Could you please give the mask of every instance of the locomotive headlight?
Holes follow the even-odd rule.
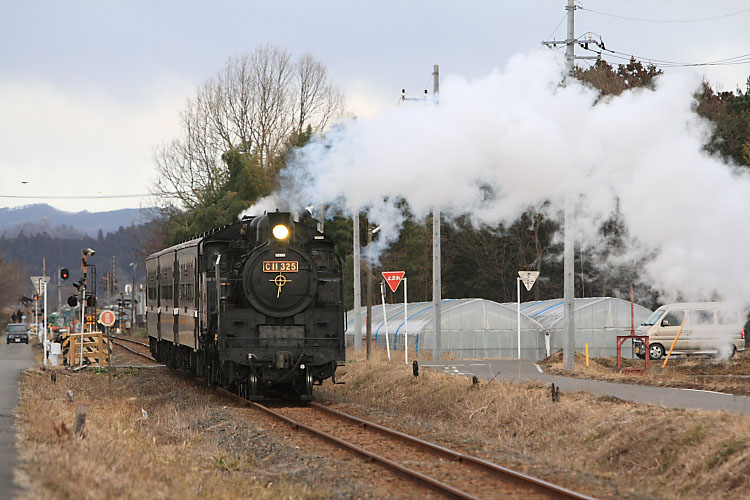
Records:
[[[272,232],[273,236],[277,239],[282,240],[287,238],[289,234],[289,230],[284,224],[279,224],[273,227]]]

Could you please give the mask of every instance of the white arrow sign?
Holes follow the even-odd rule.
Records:
[[[32,283],[34,286],[37,294],[40,295],[42,294],[42,287],[41,283],[47,283],[49,282],[51,278],[47,276],[31,276],[30,278]]]
[[[534,284],[539,274],[539,271],[519,271],[518,273],[521,280],[524,284],[527,290],[530,291]]]

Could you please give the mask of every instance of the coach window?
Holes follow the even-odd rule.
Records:
[[[158,293],[157,284],[157,275],[155,271],[148,272],[148,297],[149,301],[156,301]]]

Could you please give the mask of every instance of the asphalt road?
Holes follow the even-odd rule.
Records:
[[[20,374],[23,369],[34,364],[30,344],[6,344],[5,331],[0,337],[0,499],[8,499],[13,498],[16,492],[13,482],[13,471],[17,464],[17,451],[15,446],[16,432],[13,426],[14,422],[14,411],[18,401],[18,383]]]
[[[742,414],[750,414],[750,397],[703,390],[657,387],[633,384],[622,384],[546,374],[541,367],[531,360],[454,360],[452,361],[420,363],[420,367],[442,371],[449,374],[470,377],[475,374],[480,380],[523,381],[534,380],[544,384],[555,384],[560,387],[561,392],[587,392],[598,395],[609,395],[623,400],[656,405],[663,407],[715,411],[722,410]]]

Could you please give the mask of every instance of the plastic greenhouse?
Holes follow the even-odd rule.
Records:
[[[482,299],[443,299],[442,304],[442,348],[458,358],[516,358],[518,354],[517,303],[499,303]],[[605,297],[575,299],[576,349],[582,351],[588,341],[590,356],[616,356],[616,335],[629,335],[631,324],[631,303],[620,299]],[[563,299],[521,303],[521,354],[522,358],[538,360],[562,348],[564,343]],[[382,304],[372,306],[372,336],[377,347],[385,349],[386,327],[392,349],[403,349],[405,332],[404,311],[403,304],[386,304],[387,326],[383,319]],[[431,351],[434,345],[433,311],[431,302],[408,303],[408,341],[410,349]],[[635,324],[639,325],[652,311],[635,304],[634,310]],[[347,343],[354,342],[354,313],[349,310],[347,326]],[[365,308],[362,308],[362,337],[365,337]],[[630,356],[627,348],[623,353]]]

